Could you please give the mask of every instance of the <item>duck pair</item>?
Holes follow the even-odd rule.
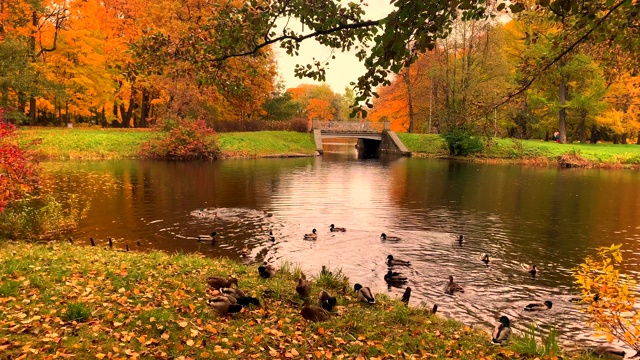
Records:
[[[323,290],[319,293],[318,301],[318,305],[310,305],[308,298],[301,310],[301,316],[305,319],[314,322],[325,321],[329,319],[333,308],[337,304],[337,300],[334,296],[333,298],[327,291]]]
[[[240,312],[244,306],[253,305],[259,306],[260,302],[257,298],[246,296],[242,290],[229,288],[220,288],[220,295],[210,298],[207,303],[217,311],[219,315],[224,316],[228,314]]]

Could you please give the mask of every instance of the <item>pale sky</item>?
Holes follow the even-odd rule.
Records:
[[[364,73],[365,69],[355,56],[355,51],[344,53],[337,51],[333,54],[337,58],[331,61],[332,50],[321,45],[313,39],[304,40],[300,45],[299,56],[289,56],[284,51],[276,45],[274,48],[279,69],[279,74],[286,84],[286,88],[296,87],[300,84],[322,84],[308,78],[298,79],[294,73],[295,65],[298,64],[304,65],[313,63],[313,57],[322,62],[329,61],[329,65],[326,72],[326,84],[330,86],[335,93],[344,94],[345,87],[350,86],[349,82],[356,82],[358,77]],[[389,3],[389,0],[369,0],[364,18],[367,20],[375,20],[381,18],[389,12],[392,7]],[[290,21],[288,25],[292,28],[302,29],[300,23],[296,21]],[[281,31],[286,21],[279,21],[277,31]]]

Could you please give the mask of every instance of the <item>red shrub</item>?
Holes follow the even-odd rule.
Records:
[[[214,131],[206,126],[206,123],[202,120],[174,119],[166,119],[158,123],[158,127],[161,132],[161,137],[150,140],[141,146],[141,154],[146,157],[176,160],[209,159],[216,159],[218,151],[217,141]]]
[[[4,110],[0,107],[0,211],[4,212],[5,208],[13,202],[22,198],[37,185],[38,179],[36,170],[37,164],[33,158],[17,145],[17,136],[15,132],[15,126],[6,122],[4,116]]]

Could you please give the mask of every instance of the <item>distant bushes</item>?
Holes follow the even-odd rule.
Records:
[[[212,125],[216,132],[222,133],[229,132],[242,132],[265,131],[282,131],[305,132],[309,131],[307,118],[293,118],[295,119],[281,121],[253,120],[213,121]]]
[[[142,145],[140,152],[143,157],[177,160],[213,159],[217,158],[219,151],[217,139],[213,130],[207,126],[203,120],[175,119],[168,118],[159,122],[158,125],[159,137],[153,138]]]
[[[475,135],[469,130],[462,128],[455,128],[441,134],[446,143],[450,156],[467,156],[481,152],[484,148],[484,144],[479,136]]]

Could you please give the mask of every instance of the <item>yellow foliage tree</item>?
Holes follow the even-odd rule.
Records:
[[[640,351],[640,314],[635,306],[636,298],[634,293],[635,281],[620,273],[620,266],[623,260],[621,249],[621,245],[613,245],[596,249],[598,253],[597,257],[587,257],[584,263],[574,270],[574,277],[581,290],[582,301],[589,304],[586,311],[591,317],[589,323],[605,335],[609,342],[618,339],[636,351]]]

